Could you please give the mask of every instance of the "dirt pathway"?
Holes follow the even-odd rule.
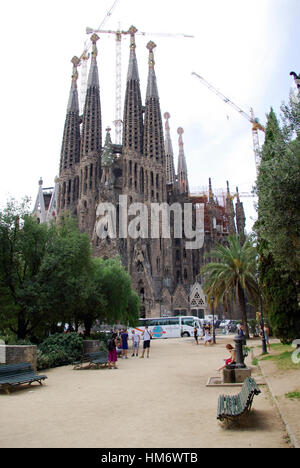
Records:
[[[18,389],[9,396],[0,391],[0,447],[139,447],[168,448],[239,447],[287,447],[283,425],[266,389],[262,386],[262,394],[255,398],[253,408],[246,425],[237,429],[224,429],[216,419],[218,397],[220,393],[234,394],[240,390],[229,388],[206,388],[209,376],[217,375],[214,369],[221,365],[226,341],[220,339],[215,347],[196,346],[191,339],[155,340],[151,341],[151,354],[149,359],[131,358],[118,361],[118,370],[101,369],[76,371],[70,366],[45,371],[48,378],[44,387],[34,385],[30,388]]]

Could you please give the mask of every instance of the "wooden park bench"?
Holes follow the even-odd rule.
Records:
[[[260,394],[261,392],[254,379],[249,376],[244,382],[240,393],[236,395],[231,396],[227,395],[219,395],[217,417],[220,421],[229,420],[231,421],[236,420],[245,414],[249,413],[251,408],[254,396]]]
[[[19,364],[1,365],[0,368],[0,388],[3,388],[8,395],[11,387],[18,386],[22,384],[28,383],[30,386],[32,382],[38,381],[41,386],[42,384],[42,380],[48,378],[44,375],[37,375],[33,369],[32,364],[28,363],[17,363]]]
[[[106,366],[108,363],[108,359],[107,352],[103,351],[98,351],[100,352],[95,352],[87,353],[82,356],[79,361],[73,362],[74,368],[75,369],[91,368],[93,367]],[[88,364],[85,367],[84,364]]]

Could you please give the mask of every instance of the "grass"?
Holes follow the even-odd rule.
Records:
[[[264,361],[269,360],[275,361],[279,369],[290,370],[300,370],[300,364],[293,363],[292,356],[296,349],[289,345],[285,345],[280,343],[275,344],[271,344],[271,351],[275,351],[277,354],[269,354],[260,358],[260,359]]]
[[[300,400],[300,391],[293,391],[295,392],[290,392],[285,394],[285,397],[291,399],[296,399]]]

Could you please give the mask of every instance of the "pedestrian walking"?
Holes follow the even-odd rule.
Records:
[[[270,330],[267,324],[264,324],[264,332],[266,344],[268,348],[269,351],[271,351],[269,336],[270,338]]]
[[[147,358],[149,358],[150,346],[150,341],[152,337],[152,332],[148,330],[148,326],[146,324],[144,331],[142,332],[143,340],[143,351],[141,356],[140,357],[140,358],[144,358],[145,352],[147,349]]]
[[[128,334],[126,329],[122,329],[124,330],[121,332],[122,350],[122,358],[124,359],[128,359],[127,355],[128,349]]]
[[[195,323],[194,328],[194,338],[196,342],[197,345],[199,345],[198,338],[198,328]]]
[[[140,336],[137,332],[136,334],[134,328],[132,331],[132,357],[136,356],[137,358],[138,356],[140,341]]]
[[[213,345],[213,339],[210,333],[210,332],[209,328],[206,328],[204,338],[204,345]]]

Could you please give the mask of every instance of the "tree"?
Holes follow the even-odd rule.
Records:
[[[130,277],[118,259],[110,259],[92,258],[90,241],[87,234],[79,232],[76,221],[66,213],[60,217],[58,223],[50,225],[38,224],[36,219],[29,214],[28,199],[19,205],[12,199],[0,214],[0,329],[9,328],[20,339],[30,338],[37,340],[57,331],[57,323],[67,323],[77,331],[80,324],[84,323],[87,335],[89,335],[95,320],[135,324],[139,315],[139,299],[132,289]]]
[[[7,327],[16,334],[19,339],[24,339],[38,326],[42,316],[42,310],[40,305],[39,294],[38,274],[46,248],[48,237],[47,226],[38,224],[29,214],[29,200],[25,198],[20,205],[15,200],[11,199],[0,213],[0,276],[1,310],[0,318],[3,326]]]
[[[300,103],[291,99],[289,105],[283,105],[282,128],[272,108],[269,114],[267,123],[265,143],[263,147],[257,183],[258,205],[258,220],[255,225],[258,243],[260,282],[264,298],[264,303],[270,323],[276,335],[284,342],[289,343],[294,339],[299,337],[300,329],[299,291],[300,271],[300,139],[299,135],[300,125]]]
[[[105,260],[101,258],[97,260],[99,264],[99,279],[104,297],[106,302],[106,306],[103,312],[106,321],[112,324],[118,321],[124,324],[130,323],[135,324],[139,316],[139,299],[136,293],[132,290],[131,277],[122,265],[119,258],[112,258]]]
[[[258,222],[256,227],[259,237],[267,241],[269,250],[278,264],[285,270],[299,277],[300,263],[300,147],[299,137],[294,141],[290,141],[286,137],[292,134],[286,129],[281,131],[274,111],[271,109],[268,119],[265,142],[263,148],[257,183],[258,205]]]
[[[67,214],[65,214],[59,218],[59,223],[52,225],[49,229],[49,239],[47,245],[47,249],[42,262],[39,274],[40,287],[39,292],[44,311],[51,317],[53,325],[58,322],[67,323],[72,327],[74,324],[77,331],[82,315],[82,311],[84,307],[87,296],[87,286],[93,273],[91,250],[89,239],[87,233],[81,233],[78,229],[77,222]]]
[[[205,280],[204,285],[204,290],[209,298],[212,294],[216,307],[220,302],[232,300],[238,302],[242,315],[242,322],[244,326],[247,338],[249,335],[247,320],[246,303],[246,293],[257,303],[258,295],[258,290],[256,278],[257,260],[257,254],[256,249],[250,239],[246,238],[245,243],[241,245],[239,237],[235,235],[228,237],[228,246],[219,244],[206,255],[216,260],[209,263],[202,268],[201,272],[204,276]]]

